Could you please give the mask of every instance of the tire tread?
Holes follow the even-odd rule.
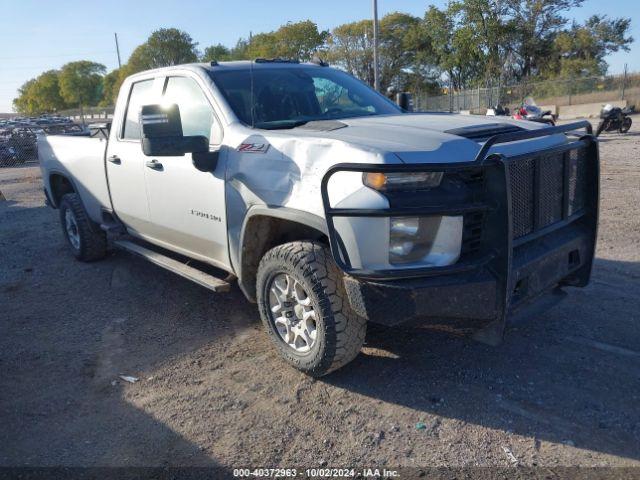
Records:
[[[325,320],[329,325],[327,332],[328,349],[325,353],[325,358],[320,361],[318,366],[306,372],[314,376],[322,376],[338,369],[350,362],[357,356],[364,342],[366,331],[366,319],[360,317],[350,308],[342,280],[343,274],[334,262],[328,247],[318,242],[304,241],[297,241],[278,246],[267,252],[260,263],[258,278],[258,292],[261,292],[261,271],[271,262],[290,264],[302,273],[312,286],[314,293],[324,304]],[[259,302],[263,316],[265,298],[261,300],[259,295]]]

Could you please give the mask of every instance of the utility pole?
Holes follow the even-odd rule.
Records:
[[[626,62],[624,66],[624,71],[622,87],[621,92],[621,100],[624,100],[625,98],[625,94],[626,86],[628,71],[628,66]]]
[[[119,46],[117,33],[114,33],[116,49],[117,55],[119,69],[120,68],[122,67],[121,62],[121,60]]]
[[[374,66],[374,87],[376,91],[380,91],[380,81],[379,58],[379,53],[378,49],[379,41],[378,36],[379,38],[378,11],[377,0],[373,0],[373,30]]]

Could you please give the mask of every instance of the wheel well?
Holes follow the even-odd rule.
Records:
[[[67,178],[62,175],[58,174],[52,174],[50,177],[50,184],[52,200],[56,208],[60,203],[61,198],[66,194],[76,192],[71,182]]]
[[[315,228],[290,220],[261,215],[257,215],[250,218],[245,226],[241,249],[241,268],[239,282],[240,287],[250,301],[256,302],[256,278],[259,263],[266,252],[275,247],[292,241],[309,240],[314,240],[329,244],[326,234]]]

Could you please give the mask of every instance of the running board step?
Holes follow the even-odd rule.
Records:
[[[115,246],[142,257],[147,260],[163,268],[179,275],[215,292],[226,292],[230,291],[230,284],[223,280],[171,258],[132,242],[125,240],[117,240],[113,242]]]
[[[124,234],[126,234],[126,230],[122,224],[113,222],[115,223],[104,223],[100,225],[100,229],[109,234],[119,235]]]

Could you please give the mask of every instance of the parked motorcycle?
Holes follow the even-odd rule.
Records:
[[[487,109],[486,116],[509,116],[510,112],[508,107],[503,107],[502,105],[498,104],[494,106]]]
[[[634,107],[622,109],[619,107],[615,107],[610,104],[606,104],[600,112],[600,118],[601,120],[596,131],[596,136],[599,136],[603,131],[608,132],[617,131],[620,133],[624,133],[628,132],[632,124],[632,120],[628,115],[634,111]]]
[[[543,111],[535,102],[531,97],[525,99],[523,103],[515,112],[512,118],[519,120],[528,120],[548,124],[555,127],[555,119],[550,110]]]

